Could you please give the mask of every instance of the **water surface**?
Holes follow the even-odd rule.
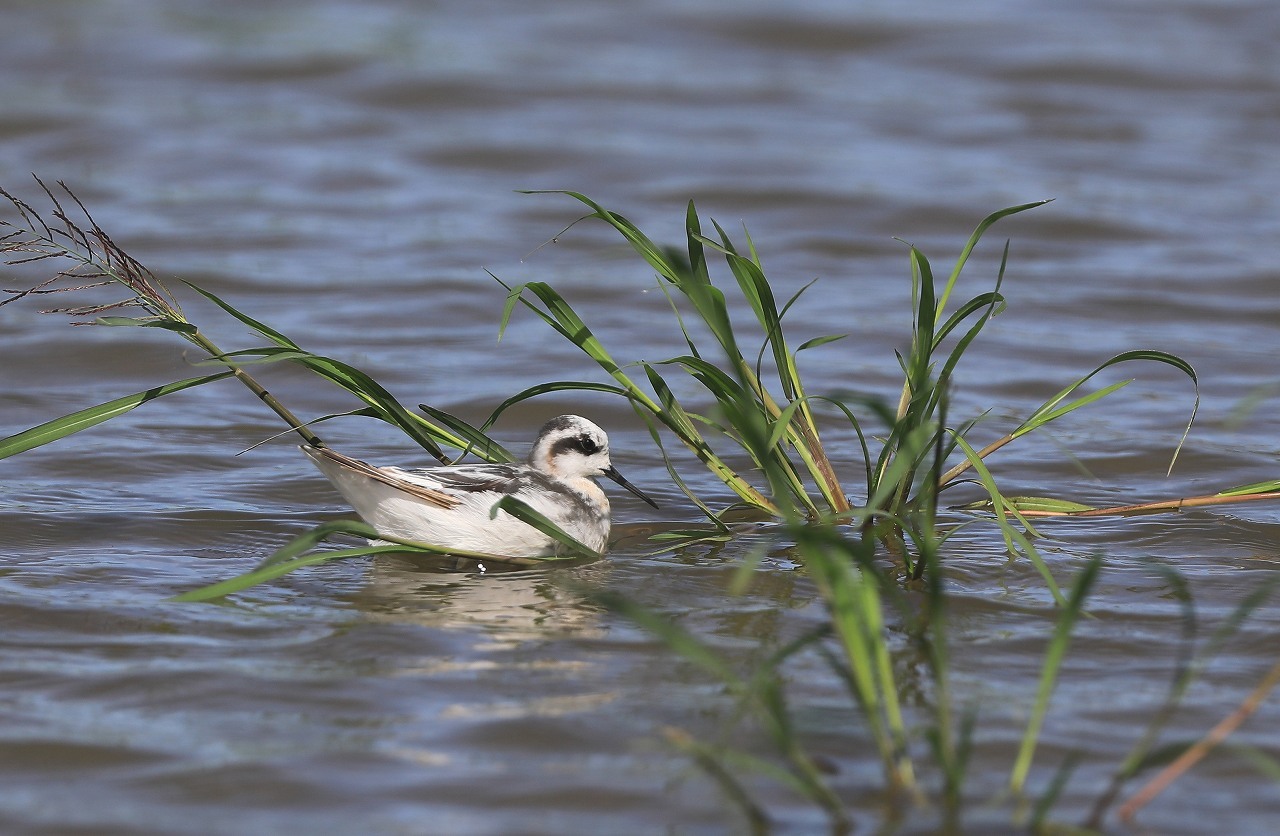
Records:
[[[895,351],[909,340],[906,238],[946,270],[976,222],[993,209],[1048,197],[1056,202],[1000,224],[974,256],[969,294],[988,289],[1006,237],[1013,239],[1005,288],[1012,301],[960,373],[954,414],[993,410],[979,440],[993,438],[1059,389],[1118,351],[1154,347],[1184,355],[1200,372],[1201,416],[1171,478],[1164,472],[1192,405],[1192,386],[1174,370],[1132,366],[1104,379],[1140,378],[1114,400],[992,459],[1008,492],[1049,492],[1102,504],[1192,494],[1274,477],[1278,420],[1269,400],[1241,415],[1241,401],[1275,382],[1280,168],[1273,145],[1280,119],[1279,13],[1267,2],[1083,4],[1061,9],[1026,3],[676,3],[348,2],[290,3],[17,0],[0,35],[0,185],[35,200],[29,172],[70,183],[112,235],[160,275],[195,280],[315,349],[363,367],[411,405],[423,401],[477,420],[514,391],[551,379],[599,379],[588,362],[531,316],[518,316],[498,343],[503,280],[555,283],[622,358],[662,359],[683,345],[647,270],[602,228],[562,229],[582,213],[567,197],[518,195],[516,189],[577,189],[624,213],[658,240],[677,243],[688,199],[733,231],[746,223],[782,295],[820,278],[793,310],[793,335],[853,334],[808,356],[810,391],[897,394]],[[612,588],[674,617],[747,666],[823,617],[806,574],[775,548],[744,596],[726,593],[738,565],[761,540],[662,555],[632,540],[595,566],[486,576],[441,574],[394,561],[321,565],[213,606],[167,604],[167,596],[244,571],[293,535],[347,512],[288,439],[234,456],[278,430],[258,403],[230,386],[189,391],[69,440],[1,463],[0,829],[12,832],[731,832],[743,825],[712,785],[661,740],[667,726],[765,751],[763,739],[732,724],[734,699],[643,631],[590,603],[579,590]],[[1275,580],[1277,508],[1255,505],[1165,518],[1046,525],[1041,550],[1062,583],[1099,552],[1107,564],[1062,676],[1031,785],[1041,789],[1069,751],[1082,756],[1057,818],[1078,823],[1161,700],[1181,646],[1182,606],[1158,566],[1186,576],[1206,636],[1253,590]],[[968,528],[950,550],[957,693],[982,707],[972,797],[981,802],[1001,790],[1055,614],[1042,581],[1027,561],[1009,561],[994,531]],[[68,328],[27,305],[0,308],[2,433],[194,372],[170,334]],[[609,400],[550,396],[508,413],[496,433],[519,450],[547,416],[581,410],[609,429],[620,468],[664,506],[660,516],[623,493],[614,502],[620,524],[696,521],[629,407]],[[1237,756],[1214,754],[1141,816],[1158,832],[1260,831],[1280,813],[1280,793]],[[867,739],[820,659],[799,660],[791,700],[865,833],[876,829],[881,795]],[[1191,689],[1170,737],[1191,740],[1232,710],[1273,663],[1277,616],[1262,608]],[[363,459],[407,463],[414,453],[390,431],[352,420],[328,425],[326,440]],[[340,395],[293,370],[263,372],[284,400],[310,416],[350,407]],[[810,832],[825,820],[793,796],[764,781],[756,788],[784,832]],[[1274,758],[1280,750],[1276,707],[1265,703],[1241,738]],[[975,828],[1008,823],[1007,812],[974,805]],[[731,498],[691,467],[688,480],[722,505]],[[227,347],[254,343],[240,326],[213,328]],[[194,321],[217,322],[215,310],[191,298]],[[930,828],[927,810],[906,827]]]

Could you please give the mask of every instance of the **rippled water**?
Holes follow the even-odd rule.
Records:
[[[678,242],[687,199],[732,229],[745,222],[782,294],[821,278],[793,311],[795,334],[854,334],[809,356],[810,391],[856,390],[894,396],[895,351],[909,339],[906,238],[947,268],[975,223],[995,208],[1052,196],[1056,202],[1000,224],[973,261],[972,293],[986,288],[1010,237],[1009,312],[997,320],[958,381],[956,415],[994,407],[989,438],[1114,352],[1150,346],[1183,354],[1201,373],[1201,416],[1172,478],[1163,475],[1192,403],[1189,382],[1168,368],[1129,367],[1140,380],[1112,401],[992,459],[1007,490],[1116,502],[1200,493],[1274,477],[1279,421],[1269,401],[1240,416],[1241,402],[1276,382],[1280,12],[1270,3],[874,3],[550,2],[16,2],[7,4],[0,40],[0,185],[34,199],[29,172],[70,183],[114,237],[159,274],[197,281],[315,349],[360,365],[403,396],[479,419],[506,396],[539,381],[595,377],[586,362],[528,315],[495,340],[504,293],[488,276],[555,283],[623,357],[668,357],[681,342],[645,269],[603,230],[580,227],[545,245],[580,213],[567,197],[518,195],[516,189],[575,188],[628,215],[658,240]],[[726,594],[737,565],[759,542],[656,556],[634,539],[594,566],[493,576],[443,575],[393,561],[320,565],[213,606],[164,604],[165,597],[245,570],[294,534],[346,512],[325,482],[286,441],[234,456],[277,429],[250,396],[230,388],[192,390],[67,441],[0,463],[0,829],[9,832],[727,832],[743,825],[708,781],[661,741],[666,725],[762,750],[763,742],[731,725],[734,700],[639,629],[585,601],[581,588],[612,588],[667,613],[747,664],[821,620],[810,581],[781,555],[762,564],[747,595]],[[1251,591],[1276,578],[1278,509],[1256,505],[1163,518],[1046,525],[1042,552],[1063,582],[1098,552],[1107,565],[1070,653],[1031,782],[1042,788],[1069,751],[1082,756],[1057,818],[1079,822],[1162,698],[1180,647],[1181,605],[1158,566],[1176,567],[1189,581],[1205,636]],[[998,794],[1030,704],[1054,610],[1033,567],[1005,558],[998,535],[972,528],[950,550],[957,693],[981,706],[973,798]],[[74,329],[13,304],[0,310],[2,433],[193,372],[170,334]],[[1280,813],[1280,791],[1237,755],[1213,754],[1140,818],[1161,832],[1262,832]],[[878,823],[878,781],[868,742],[818,659],[796,669],[792,702],[866,833]],[[695,520],[629,408],[606,400],[549,397],[508,414],[497,434],[518,448],[548,415],[583,410],[609,429],[622,471],[664,505],[660,524]],[[1274,662],[1277,616],[1264,607],[1192,688],[1170,738],[1193,739],[1233,709]],[[393,433],[349,420],[325,431],[334,446],[378,462],[411,455]],[[344,400],[294,371],[264,372],[282,399],[310,415],[349,407]],[[765,782],[757,789],[787,833],[822,827],[820,814]],[[1239,739],[1276,757],[1278,711],[1265,703]],[[655,522],[648,508],[623,494],[614,504],[620,524]],[[1010,820],[976,805],[975,828]],[[690,470],[691,483],[727,503],[706,477]],[[218,339],[248,346],[241,328],[226,326]],[[191,300],[192,319],[211,322],[216,312]]]

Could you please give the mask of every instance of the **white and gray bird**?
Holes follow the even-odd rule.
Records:
[[[514,496],[544,515],[568,534],[599,553],[605,551],[611,526],[610,502],[593,477],[607,476],[657,509],[656,503],[622,477],[611,464],[607,435],[596,424],[576,415],[563,415],[549,421],[541,428],[526,462],[505,464],[483,463],[412,469],[373,466],[323,447],[301,447],[362,518],[379,534],[472,552],[519,557],[536,557],[556,553],[558,542],[502,510],[491,517],[492,506],[505,496]]]

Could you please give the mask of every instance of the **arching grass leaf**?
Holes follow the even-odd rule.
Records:
[[[232,372],[222,372],[215,374],[182,380],[149,389],[69,414],[0,440],[0,460],[44,445],[76,433],[119,416],[149,401],[190,388],[230,377]]]

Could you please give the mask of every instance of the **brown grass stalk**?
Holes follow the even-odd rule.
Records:
[[[1280,662],[1276,662],[1262,681],[1233,712],[1218,723],[1203,737],[1157,774],[1119,809],[1118,817],[1127,824],[1144,807],[1196,764],[1254,714],[1268,695],[1280,682]]]

